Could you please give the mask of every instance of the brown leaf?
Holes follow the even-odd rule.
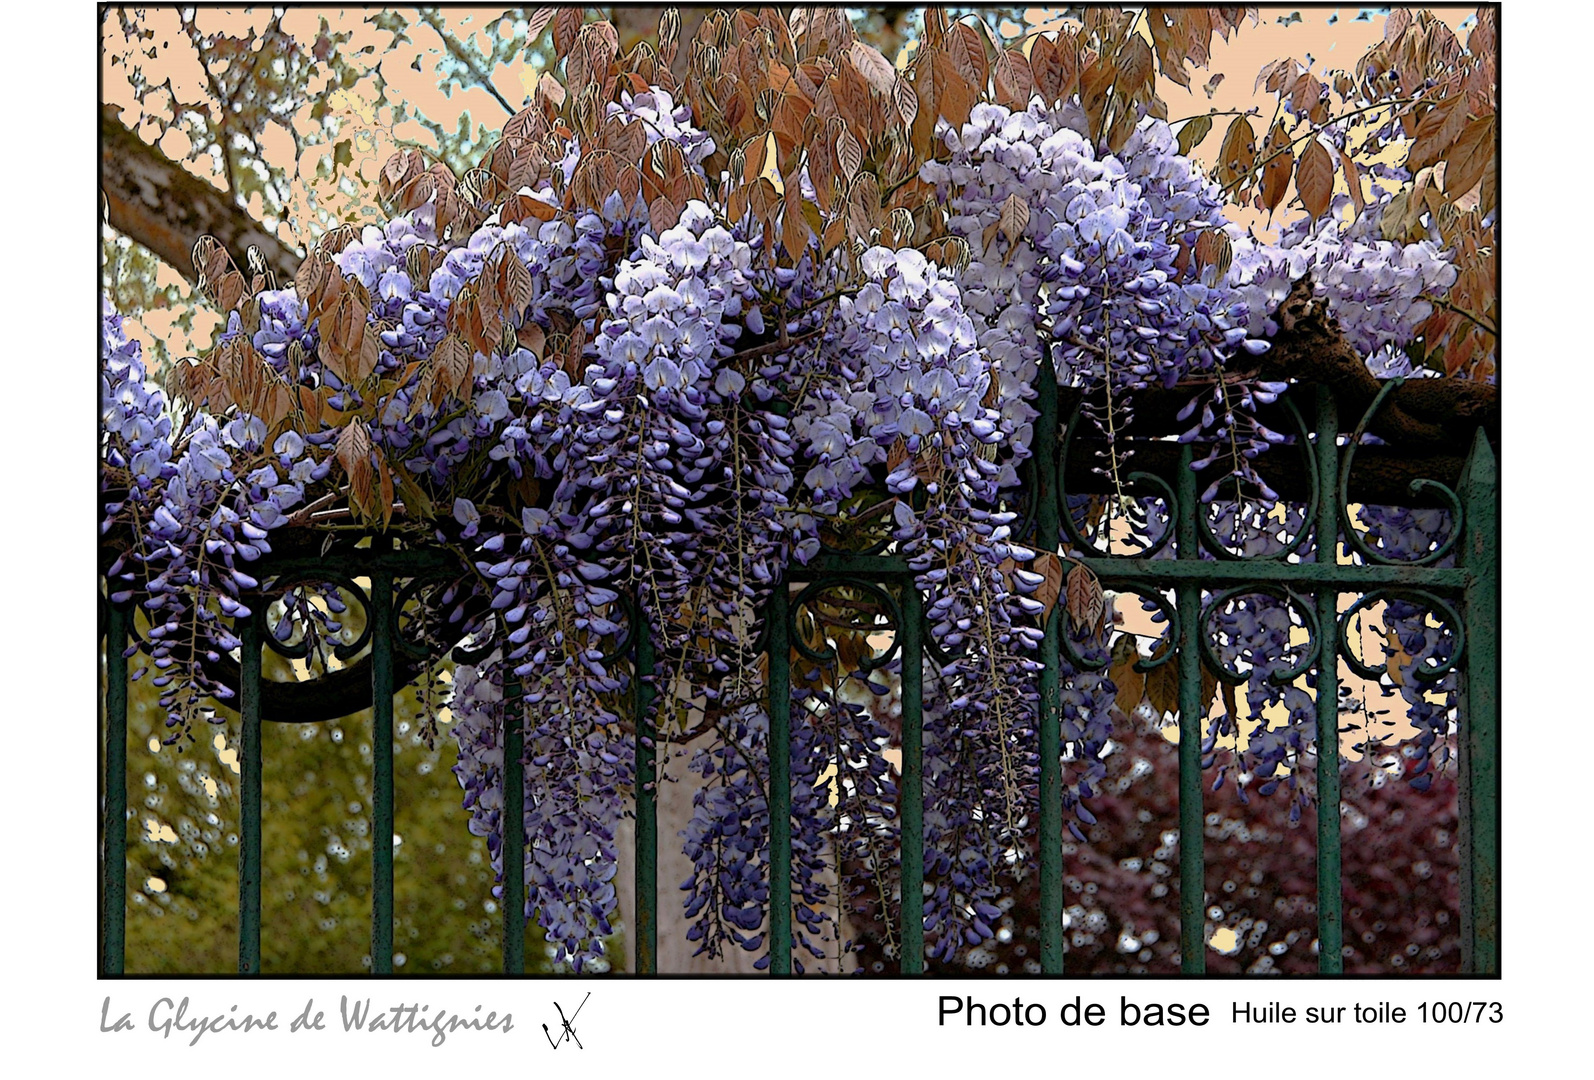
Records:
[[[1249,175],[1256,161],[1256,136],[1248,118],[1241,116],[1235,118],[1230,125],[1221,148],[1217,168],[1218,181],[1226,186],[1232,184]]]
[[[659,56],[666,66],[672,65],[678,50],[682,25],[680,13],[676,7],[668,7],[661,12],[658,27]]]
[[[1208,115],[1202,115],[1192,119],[1182,126],[1178,135],[1178,151],[1180,155],[1188,157],[1196,146],[1200,144],[1212,130],[1212,118]]]
[[[556,58],[563,58],[570,53],[584,20],[584,8],[577,6],[567,6],[558,9],[554,22],[553,39]]]
[[[1178,663],[1175,658],[1145,673],[1145,699],[1159,716],[1180,713]],[[1217,691],[1217,679],[1201,664],[1200,669],[1200,691],[1197,723],[1204,717]],[[1165,655],[1171,647],[1170,641],[1164,637],[1153,652],[1150,659],[1158,659]]]
[[[888,99],[892,98],[898,75],[891,64],[878,50],[862,41],[854,40],[848,48],[847,57],[856,71],[863,77],[871,88]]]
[[[806,250],[810,237],[809,228],[802,211],[801,187],[797,175],[793,174],[785,182],[781,241],[794,266]]]
[[[1135,670],[1135,665],[1140,659],[1135,635],[1126,633],[1121,635],[1113,645],[1111,666],[1108,674],[1116,689],[1115,705],[1120,712],[1126,715],[1131,714],[1146,696],[1146,674]]]
[[[1144,673],[1143,684],[1143,698],[1159,718],[1170,713],[1177,714],[1179,710],[1177,662],[1170,660]],[[1171,649],[1171,642],[1165,637],[1152,653],[1152,659],[1159,659]]]
[[[1067,92],[1071,92],[1071,88],[1065,86],[1064,70],[1055,45],[1042,35],[1036,39],[1031,47],[1029,58],[1035,90],[1049,106],[1054,103]]]
[[[1415,139],[1407,159],[1406,168],[1413,172],[1438,162],[1466,127],[1469,117],[1465,95],[1458,94],[1438,102],[1426,113],[1418,124]]]
[[[1111,57],[1099,57],[1085,67],[1080,77],[1080,98],[1092,131],[1099,131],[1106,111],[1109,92],[1119,73]]]
[[[1310,216],[1314,219],[1320,218],[1328,211],[1332,200],[1334,176],[1332,160],[1329,153],[1320,140],[1313,137],[1302,153],[1296,175],[1296,185],[1297,193]],[[1351,172],[1346,179],[1359,189],[1359,182]]]
[[[680,209],[667,197],[660,195],[649,204],[649,219],[656,232],[662,232],[673,227],[679,219]]]
[[[853,234],[858,237],[867,240],[871,231],[879,227],[881,220],[878,183],[872,173],[862,173],[850,184],[847,205],[847,215]]]
[[[1341,165],[1357,215],[1361,215],[1365,208],[1366,203],[1359,170],[1353,158],[1341,149],[1340,154]]]
[[[1130,38],[1121,51],[1116,62],[1119,73],[1118,86],[1120,94],[1134,96],[1151,87],[1154,76],[1154,62],[1151,48],[1142,37],[1135,35]]]
[[[458,333],[448,333],[439,343],[433,354],[432,361],[436,376],[433,391],[433,405],[440,405],[447,395],[456,394],[469,401],[468,391],[473,382],[473,349]]]
[[[1015,192],[1010,194],[1001,207],[998,220],[1001,233],[1006,237],[1010,245],[1015,246],[1023,236],[1031,216],[1029,204]]]
[[[1453,202],[1468,193],[1484,178],[1486,170],[1495,160],[1496,115],[1490,114],[1469,123],[1456,140],[1446,157],[1445,192]]]
[[[1290,176],[1294,166],[1294,157],[1288,148],[1290,140],[1281,122],[1277,122],[1271,130],[1264,151],[1268,162],[1263,168],[1261,196],[1264,207],[1271,213],[1282,202],[1289,185]]]
[[[394,480],[385,460],[379,457],[377,463],[377,469],[379,481],[379,508],[383,530],[390,525],[394,509],[395,499]]]
[[[943,45],[945,52],[963,79],[976,95],[984,90],[988,77],[988,69],[984,43],[978,31],[964,22],[956,22],[950,28]]]
[[[994,85],[997,102],[1011,109],[1021,110],[1027,107],[1033,93],[1033,78],[1028,59],[1020,51],[1008,49],[998,51],[994,72]]]
[[[913,88],[906,81],[898,79],[893,88],[893,96],[897,112],[904,126],[911,129],[917,115],[919,107],[918,97]]]
[[[372,460],[372,444],[369,433],[361,419],[357,416],[351,419],[340,434],[336,446],[336,456],[349,479],[351,508],[368,516],[372,493],[372,485],[375,478]]]
[[[1232,243],[1226,232],[1219,228],[1210,228],[1202,232],[1197,239],[1193,254],[1198,265],[1202,267],[1214,267],[1218,278],[1222,278],[1227,272],[1232,262]]]
[[[1062,561],[1055,552],[1039,551],[1036,556],[1032,571],[1041,574],[1043,580],[1032,595],[1033,599],[1043,605],[1041,616],[1043,625],[1050,616],[1063,592],[1064,582],[1064,573]]]
[[[842,126],[835,143],[836,159],[846,181],[850,183],[857,174],[862,162],[862,149],[857,140],[846,126]]]
[[[534,282],[530,271],[513,250],[506,247],[502,256],[502,267],[499,288],[500,295],[513,316],[513,321],[517,326],[534,297]]]
[[[1066,581],[1066,607],[1070,620],[1077,630],[1095,631],[1100,625],[1105,609],[1105,599],[1099,582],[1094,574],[1081,563],[1075,563],[1068,573]]]

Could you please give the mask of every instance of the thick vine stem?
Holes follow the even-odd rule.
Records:
[[[1341,417],[1349,418],[1363,415],[1382,385],[1347,341],[1325,303],[1314,295],[1309,275],[1297,281],[1272,315],[1279,326],[1270,350],[1262,356],[1258,372],[1263,378],[1321,383],[1335,389]],[[1459,379],[1412,379],[1391,395],[1369,430],[1384,441],[1408,449],[1435,451],[1452,450],[1463,456],[1480,423],[1498,446],[1500,415],[1497,388],[1489,384]]]

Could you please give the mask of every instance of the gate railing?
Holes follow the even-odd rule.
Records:
[[[1178,692],[1181,965],[1185,973],[1201,973],[1205,963],[1202,747],[1204,626],[1218,604],[1244,593],[1266,593],[1294,600],[1312,617],[1310,663],[1316,668],[1317,900],[1320,972],[1342,971],[1338,660],[1360,664],[1345,645],[1341,593],[1361,594],[1356,609],[1382,598],[1410,598],[1443,612],[1457,638],[1451,662],[1460,674],[1459,736],[1461,949],[1463,973],[1499,973],[1498,509],[1495,458],[1480,428],[1455,490],[1427,480],[1452,508],[1451,540],[1418,561],[1393,563],[1359,543],[1349,515],[1349,463],[1368,420],[1400,380],[1390,381],[1342,448],[1337,400],[1326,386],[1294,388],[1315,407],[1315,439],[1298,439],[1312,494],[1308,511],[1314,537],[1344,540],[1362,556],[1359,563],[1293,561],[1293,556],[1240,558],[1203,542],[1191,447],[1183,446],[1173,485],[1158,482],[1173,519],[1174,559],[1088,555],[1079,559],[1105,587],[1174,592]],[[923,605],[906,560],[898,555],[823,552],[807,566],[790,566],[786,582],[812,589],[859,582],[896,591],[901,669],[901,971],[923,972]],[[422,580],[459,569],[452,555],[425,549],[394,550],[386,537],[375,537],[369,548],[346,552],[334,569],[340,588],[359,592],[369,617],[365,634],[347,650],[351,657],[370,640],[369,686],[349,686],[349,670],[330,693],[343,714],[371,705],[375,730],[393,730],[393,698],[417,651],[397,630],[398,612]],[[124,653],[132,626],[131,603],[107,608],[101,972],[120,975],[125,953],[128,669]],[[263,604],[238,621],[240,744],[239,972],[259,972],[261,919],[261,736],[264,695],[282,685],[262,681]],[[1041,648],[1039,867],[1041,970],[1052,975],[1064,972],[1063,778],[1061,736],[1062,604],[1047,617]],[[656,971],[658,913],[656,769],[650,711],[654,659],[645,619],[635,619],[631,642],[636,733],[635,970]],[[766,610],[770,733],[770,862],[772,881],[791,881],[790,658],[796,606],[789,587],[776,588]],[[375,973],[392,972],[394,795],[392,738],[373,738],[371,960]],[[1047,363],[1042,368],[1034,443],[1034,547],[1055,553],[1067,537],[1083,548],[1077,529],[1060,511],[1067,445],[1059,442],[1058,389]],[[503,970],[524,972],[524,875],[507,871],[503,887]],[[503,768],[505,822],[523,820],[522,718],[509,709]],[[790,904],[770,904],[771,974],[790,974],[792,936]],[[287,559],[261,566],[261,578],[323,580],[329,565],[321,559]],[[503,829],[503,866],[524,865],[524,830]],[[303,723],[304,712],[280,718]]]

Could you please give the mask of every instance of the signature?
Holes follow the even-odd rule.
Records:
[[[571,1014],[567,1018],[560,1004],[554,1001],[554,1006],[560,1017],[560,1034],[556,1040],[547,1024],[542,1025],[545,1036],[553,1048],[557,1049],[567,1040],[575,1043],[578,1049],[585,1049],[576,1033],[574,1026],[574,1022],[590,996],[590,991]]]

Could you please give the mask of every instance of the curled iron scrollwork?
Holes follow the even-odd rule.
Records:
[[[1436,682],[1455,669],[1463,655],[1466,643],[1463,620],[1450,604],[1435,594],[1424,590],[1406,587],[1392,587],[1370,591],[1362,596],[1339,615],[1339,652],[1351,670],[1363,678],[1377,681],[1388,670],[1383,666],[1372,666],[1353,654],[1350,648],[1351,634],[1350,623],[1353,616],[1371,609],[1375,604],[1390,600],[1405,600],[1416,604],[1431,612],[1439,612],[1445,630],[1455,638],[1448,658],[1435,664],[1419,663],[1412,668],[1411,674],[1421,682]]]
[[[1246,596],[1265,595],[1282,601],[1300,616],[1309,640],[1301,647],[1301,659],[1286,667],[1276,667],[1266,675],[1270,682],[1279,686],[1287,685],[1308,672],[1317,661],[1323,639],[1314,606],[1293,590],[1281,585],[1252,583],[1234,587],[1217,593],[1202,607],[1197,626],[1198,645],[1203,662],[1218,679],[1233,685],[1243,684],[1251,678],[1250,674],[1230,668],[1217,654],[1213,646],[1213,640],[1216,634],[1211,625],[1212,619],[1229,603]]]
[[[1178,502],[1175,492],[1165,479],[1151,472],[1136,470],[1124,475],[1126,490],[1143,492],[1150,488],[1152,494],[1140,496],[1144,502],[1159,502],[1166,508],[1159,528],[1153,528],[1153,518],[1148,508],[1146,516],[1146,540],[1143,549],[1126,556],[1138,559],[1152,559],[1171,542],[1175,532],[1172,521]],[[1064,426],[1058,457],[1056,493],[1059,522],[1069,541],[1079,550],[1094,556],[1112,557],[1109,513],[1109,548],[1104,551],[1085,535],[1070,508],[1066,485],[1066,473],[1073,436],[1079,425],[1080,405],[1076,405]]]
[[[885,587],[860,578],[826,577],[809,584],[792,598],[789,608],[789,640],[800,655],[814,663],[827,666],[839,661],[838,649],[825,643],[817,647],[810,645],[798,622],[799,611],[817,602],[821,596],[839,589],[854,589],[866,596],[868,601],[848,601],[841,606],[852,605],[855,612],[878,619],[883,615],[887,621],[864,623],[828,619],[815,612],[816,623],[824,643],[823,627],[829,626],[859,633],[891,633],[893,639],[885,652],[877,656],[863,655],[859,657],[859,671],[868,673],[891,663],[901,651],[900,627],[903,621],[901,606]],[[917,588],[913,583],[907,582],[904,587]]]
[[[1449,534],[1428,553],[1412,558],[1396,558],[1379,551],[1368,544],[1352,520],[1350,515],[1349,481],[1356,451],[1372,420],[1388,397],[1405,382],[1404,378],[1393,378],[1384,383],[1358,424],[1346,447],[1339,474],[1337,497],[1338,514],[1345,543],[1366,562],[1381,565],[1410,566],[1426,566],[1435,564],[1451,552],[1462,535],[1464,520],[1463,507],[1455,491],[1441,482],[1427,479],[1415,479],[1408,486],[1413,495],[1431,494],[1437,496],[1450,515]]]
[[[1209,505],[1201,507],[1194,516],[1200,545],[1216,558],[1223,561],[1269,560],[1282,561],[1299,552],[1312,532],[1311,523],[1315,521],[1319,502],[1322,494],[1311,438],[1304,420],[1291,397],[1285,395],[1280,402],[1293,423],[1295,442],[1302,455],[1302,471],[1308,482],[1308,498],[1293,537],[1276,550],[1248,554],[1235,551],[1218,536],[1212,525]],[[1245,519],[1245,500],[1237,499],[1235,505],[1236,524]],[[1275,506],[1262,505],[1257,507],[1264,518],[1273,513]],[[1286,525],[1291,514],[1286,510]],[[1290,510],[1301,504],[1289,504]]]

